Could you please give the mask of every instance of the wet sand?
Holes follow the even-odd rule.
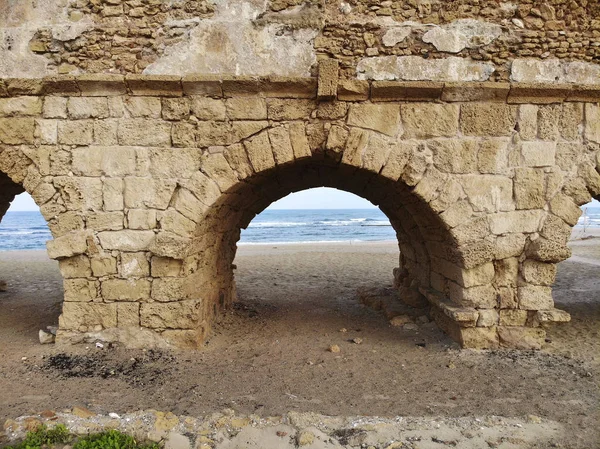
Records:
[[[283,414],[289,411],[308,411],[331,415],[424,416],[454,417],[496,415],[516,418],[534,414],[563,424],[562,447],[593,448],[600,440],[597,428],[600,366],[600,238],[572,242],[574,258],[561,264],[554,294],[556,305],[572,314],[572,322],[550,330],[545,348],[536,352],[462,350],[431,323],[419,325],[415,331],[391,326],[381,313],[365,308],[357,300],[356,288],[391,286],[392,270],[397,264],[398,252],[396,243],[272,245],[242,245],[236,257],[239,304],[216,325],[215,334],[202,351],[153,354],[149,352],[79,346],[68,349],[66,357],[80,356],[91,368],[77,375],[47,361],[65,350],[38,344],[37,330],[56,323],[61,303],[61,281],[57,265],[42,251],[0,253],[0,278],[8,281],[8,291],[0,294],[0,420],[46,409],[63,410],[80,404],[100,413],[156,409],[197,416],[228,408],[262,416]],[[141,361],[134,371],[125,368],[132,358]],[[340,345],[341,353],[327,352],[331,344]],[[361,345],[350,341],[356,338],[362,339]]]

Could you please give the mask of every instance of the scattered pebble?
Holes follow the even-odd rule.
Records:
[[[40,344],[51,344],[55,342],[55,335],[49,332],[47,332],[43,330],[39,330],[38,337],[39,335],[39,340]]]
[[[329,351],[333,353],[339,353],[341,350],[339,346],[334,344],[329,347]]]
[[[354,338],[352,341],[353,343],[358,344],[362,344],[363,340],[362,338]]]
[[[411,317],[407,315],[399,315],[394,317],[390,320],[390,324],[395,327],[403,326],[404,325],[408,323],[411,323],[412,321]]]
[[[345,328],[341,328],[339,331],[339,332],[344,333],[348,332],[347,331],[347,329]]]

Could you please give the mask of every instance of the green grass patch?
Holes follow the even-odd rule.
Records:
[[[28,432],[25,440],[18,444],[13,446],[9,446],[5,449],[34,449],[51,448],[68,443],[72,443],[72,449],[162,449],[158,443],[140,443],[130,436],[116,430],[110,430],[77,438],[69,433],[67,429],[64,425],[60,424],[52,428],[41,426],[34,431]]]

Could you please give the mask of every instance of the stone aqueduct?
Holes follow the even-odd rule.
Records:
[[[398,236],[400,259],[394,277],[401,296],[412,305],[426,300],[437,323],[465,347],[539,347],[548,324],[569,320],[568,314],[554,308],[551,293],[558,263],[570,255],[566,242],[581,213],[579,206],[600,193],[600,90],[593,86],[548,84],[367,81],[338,78],[337,61],[320,63],[318,78],[109,75],[56,76],[39,79],[4,79],[0,84],[0,216],[17,193],[28,191],[39,206],[55,239],[47,244],[50,257],[58,260],[64,281],[64,301],[57,340],[71,343],[101,336],[125,340],[137,335],[152,343],[197,348],[205,340],[218,313],[236,298],[232,264],[241,230],[266,206],[291,192],[325,185],[354,193],[378,205],[389,218]]]

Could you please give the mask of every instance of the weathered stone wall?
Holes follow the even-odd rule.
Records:
[[[314,78],[270,78],[95,76],[2,80],[0,88],[0,170],[33,195],[55,238],[47,244],[50,257],[59,260],[64,280],[65,300],[60,321],[59,342],[99,337],[153,345],[200,346],[219,310],[229,305],[236,294],[231,263],[241,228],[273,201],[291,192],[317,186],[330,186],[353,192],[375,203],[388,215],[397,233],[402,257],[394,278],[403,298],[412,303],[427,301],[438,324],[467,347],[539,347],[547,323],[569,319],[566,313],[554,309],[551,294],[556,265],[570,254],[566,242],[580,214],[579,206],[599,193],[600,108],[598,87],[491,83],[411,83],[338,80],[334,64],[323,65],[319,85]]]
[[[600,3],[588,0],[534,0],[507,2],[492,0],[355,0],[339,1],[309,0],[38,0],[34,2],[7,0],[0,7],[0,76],[37,77],[48,74],[108,73],[183,74],[199,73],[209,74],[306,76],[315,71],[317,60],[332,58],[340,62],[342,76],[348,78],[452,81],[498,81],[595,83],[600,76]]]

